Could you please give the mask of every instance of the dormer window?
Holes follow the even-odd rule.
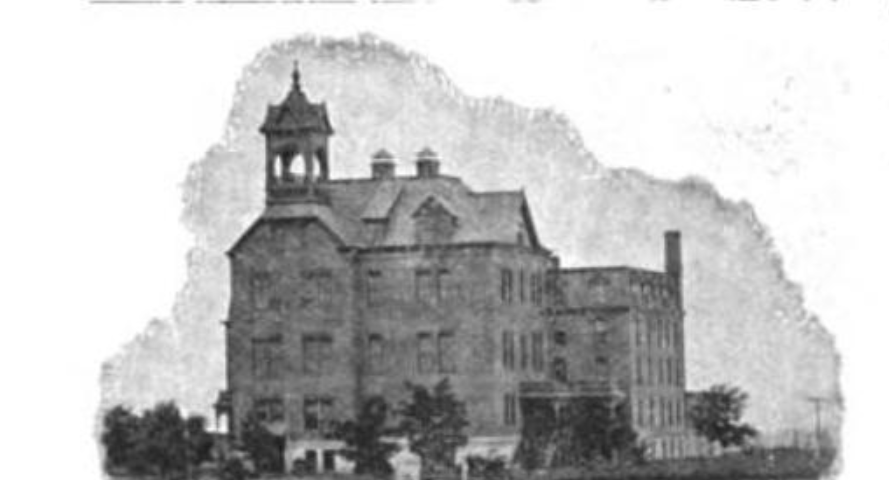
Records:
[[[418,244],[437,244],[448,243],[452,238],[456,232],[458,225],[458,219],[439,201],[435,197],[430,197],[423,202],[413,215],[415,223],[415,237]]]

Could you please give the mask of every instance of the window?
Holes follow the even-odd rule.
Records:
[[[558,346],[567,346],[567,335],[565,331],[561,330],[556,330],[553,334],[553,339],[554,343]]]
[[[673,359],[668,357],[666,360],[666,381],[667,385],[674,385],[674,376],[673,363]]]
[[[637,376],[636,381],[637,385],[645,385],[645,377],[643,369],[643,365],[642,357],[636,357],[636,374]]]
[[[646,324],[647,336],[647,347],[650,349],[654,347],[656,338],[655,337],[655,328],[653,319],[647,317],[646,321],[647,325]]]
[[[453,373],[457,371],[456,362],[456,353],[455,336],[453,332],[440,332],[438,336],[438,355],[439,371],[442,373]]]
[[[637,425],[641,426],[645,426],[645,414],[644,409],[645,403],[643,399],[637,399],[636,406],[636,421]]]
[[[328,334],[306,334],[302,336],[303,356],[303,362],[304,372],[308,374],[316,374],[329,373],[333,359],[332,354],[333,337]]]
[[[645,323],[642,318],[636,316],[635,320],[636,334],[636,342],[637,346],[642,346],[644,343],[646,334],[645,329]]]
[[[335,300],[334,295],[334,289],[333,276],[331,271],[326,269],[316,269],[303,272],[302,276],[303,280],[306,285],[302,298],[305,303],[309,304],[314,303],[320,305],[329,305]]]
[[[655,416],[656,409],[655,400],[652,396],[649,398],[648,413],[648,426],[651,427],[657,426]]]
[[[665,317],[664,322],[664,340],[665,346],[669,348],[672,347],[672,332],[673,330],[669,319]]]
[[[426,269],[419,269],[415,271],[415,290],[417,300],[421,302],[434,303],[437,298],[434,275],[432,270]]]
[[[556,357],[553,361],[553,376],[557,381],[566,382],[568,381],[567,363],[565,359],[561,357]]]
[[[283,400],[279,397],[267,397],[265,398],[259,398],[254,405],[255,412],[259,421],[262,422],[278,422],[284,420],[284,413]]]
[[[251,272],[249,279],[249,290],[251,302],[254,308],[260,309],[264,309],[268,307],[271,296],[272,283],[272,276],[270,272]]]
[[[544,337],[543,332],[532,332],[532,344],[531,348],[532,352],[532,369],[537,372],[543,371],[545,363],[544,356]]]
[[[603,356],[597,356],[595,359],[595,375],[600,378],[607,378],[609,374],[609,361],[607,357]]]
[[[526,292],[525,289],[526,284],[525,279],[525,271],[520,269],[519,274],[519,286],[518,290],[519,296],[519,303],[525,303]]]
[[[368,346],[369,368],[370,373],[375,374],[380,374],[386,372],[386,363],[384,339],[382,335],[378,334],[370,334],[368,337]]]
[[[652,357],[647,357],[647,376],[649,385],[655,385],[655,370]]]
[[[512,426],[517,424],[517,396],[511,392],[504,395],[503,421],[506,426]]]
[[[281,336],[269,338],[253,340],[253,371],[256,378],[269,380],[280,379],[282,375],[283,365],[283,356]]]
[[[512,271],[508,269],[501,269],[501,298],[502,302],[507,303],[511,303],[513,299],[513,278]]]
[[[593,328],[594,330],[594,342],[600,345],[607,344],[609,339],[609,327],[608,322],[603,318],[599,317],[594,320]]]
[[[434,373],[436,369],[437,354],[433,336],[430,332],[422,332],[417,335],[417,371],[420,373]]]
[[[304,422],[304,429],[309,432],[315,432],[328,433],[331,431],[333,423],[333,406],[334,402],[333,398],[329,397],[307,396],[304,402],[303,416]]]
[[[415,212],[413,216],[415,223],[415,237],[418,244],[434,244],[447,243],[456,232],[458,225],[458,219],[440,202],[436,198],[428,197]]]
[[[448,269],[438,269],[438,278],[439,298],[445,301],[457,300],[462,299],[462,284],[456,279],[454,277]]]
[[[514,337],[513,331],[504,331],[502,335],[502,363],[505,370],[513,370],[515,366]]]
[[[367,304],[371,306],[379,305],[382,299],[383,290],[382,281],[382,272],[378,270],[370,270],[366,272],[366,278],[365,291]]]
[[[527,340],[527,336],[525,334],[521,334],[519,338],[520,354],[520,368],[523,372],[528,369],[529,359],[529,352]]]

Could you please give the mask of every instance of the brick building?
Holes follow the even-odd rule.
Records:
[[[682,456],[685,431],[683,325],[679,232],[665,234],[665,272],[626,267],[562,269],[556,256],[540,244],[527,200],[522,191],[474,192],[458,178],[441,174],[438,156],[428,148],[418,153],[415,172],[398,176],[393,157],[383,150],[373,156],[368,178],[330,179],[328,142],[333,133],[325,105],[311,103],[301,90],[298,71],[294,71],[292,90],[281,104],[269,107],[261,131],[266,137],[266,208],[230,250],[231,298],[226,328],[227,389],[221,393],[217,408],[228,417],[235,435],[244,416],[253,408],[280,439],[289,459],[303,455],[323,470],[336,468],[335,443],[326,438],[331,420],[351,418],[361,398],[380,393],[395,403],[404,393],[404,381],[430,385],[447,376],[469,411],[471,445],[516,446],[527,400],[556,402],[563,398],[591,397],[621,400],[630,407],[633,423],[655,457]],[[301,175],[293,174],[295,160],[303,163]]]

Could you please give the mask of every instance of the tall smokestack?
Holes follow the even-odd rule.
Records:
[[[670,230],[664,233],[665,244],[664,242],[665,252],[664,258],[665,264],[665,273],[675,281],[679,296],[681,303],[682,293],[682,272],[683,268],[682,263],[681,231]]]

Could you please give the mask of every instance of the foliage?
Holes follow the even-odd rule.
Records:
[[[545,467],[587,464],[604,461],[614,463],[630,461],[635,462],[640,458],[636,432],[632,428],[631,420],[626,404],[612,404],[609,400],[585,398],[569,400],[556,411],[552,403],[544,401],[526,401],[523,405],[524,420],[517,458],[524,468],[528,470]]]
[[[105,466],[107,470],[120,469],[130,469],[135,462],[135,457],[139,439],[140,419],[129,408],[119,405],[107,411],[103,418],[103,432],[100,439],[105,449]]]
[[[254,411],[250,411],[246,416],[242,424],[241,441],[241,446],[247,453],[259,472],[280,472],[283,467],[282,451],[279,439],[269,431]]]
[[[469,476],[473,478],[477,478],[483,480],[502,480],[510,478],[506,460],[499,457],[495,458],[491,458],[476,456],[468,456],[466,460]]]
[[[192,416],[184,420],[174,402],[163,402],[137,416],[124,406],[116,406],[106,412],[103,419],[102,443],[105,447],[107,470],[121,470],[136,474],[153,474],[165,478],[182,475],[189,472],[189,467],[197,466],[202,462],[210,459],[213,443],[212,437],[206,430],[206,420],[200,416]]]
[[[212,459],[212,453],[214,445],[214,441],[211,435],[206,428],[206,418],[199,415],[191,415],[185,421],[185,429],[187,448],[188,462],[190,466],[196,467]]]
[[[248,476],[248,471],[241,459],[236,457],[231,457],[224,460],[218,474],[222,480],[245,480]]]
[[[176,405],[172,402],[163,402],[146,411],[142,415],[138,449],[140,460],[162,478],[168,478],[175,473],[185,471],[187,463],[187,446],[184,421]]]
[[[712,442],[718,442],[722,447],[737,446],[743,446],[751,439],[757,435],[756,430],[751,426],[740,421],[749,396],[737,387],[722,384],[714,386],[707,390],[699,393],[697,399],[692,403],[689,413],[689,419],[693,427],[698,433]]]
[[[422,458],[424,470],[453,469],[456,450],[467,443],[468,439],[464,430],[468,425],[465,403],[457,399],[452,391],[448,378],[444,378],[429,391],[425,386],[409,383],[405,384],[410,392],[410,400],[402,403],[398,411],[402,418],[398,430],[407,437],[410,449]]]
[[[367,399],[362,405],[360,413],[355,420],[345,422],[337,426],[334,436],[345,443],[346,447],[339,452],[346,458],[355,462],[355,474],[370,474],[378,476],[386,476],[392,474],[392,468],[388,461],[389,457],[398,449],[397,444],[383,441],[383,437],[391,432],[386,428],[389,406],[382,397],[376,396]]]

